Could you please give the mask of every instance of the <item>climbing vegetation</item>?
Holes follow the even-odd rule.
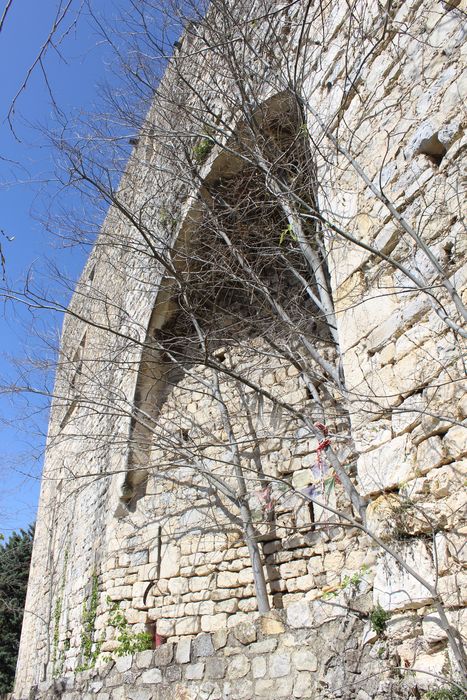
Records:
[[[98,575],[94,572],[91,578],[91,592],[89,598],[83,601],[82,618],[82,632],[81,641],[82,663],[77,669],[77,671],[85,670],[94,667],[100,652],[102,641],[96,639],[95,623],[99,601],[99,586]]]
[[[110,607],[109,616],[109,624],[117,630],[117,640],[119,644],[114,653],[118,656],[123,656],[132,654],[152,648],[153,643],[153,639],[151,634],[145,631],[133,633],[126,617],[124,613],[120,608],[119,602],[112,601],[108,596],[107,601]]]

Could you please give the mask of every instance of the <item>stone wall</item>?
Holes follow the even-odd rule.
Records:
[[[374,196],[347,156],[325,137],[336,133],[373,186],[379,187],[423,240],[466,300],[466,236],[462,228],[461,162],[466,142],[461,102],[466,85],[462,57],[463,18],[460,9],[419,1],[394,4],[389,30],[375,43],[373,29],[384,25],[384,14],[378,2],[367,3],[358,26],[363,41],[347,41],[356,20],[343,1],[326,10],[323,26],[308,38],[304,112],[316,162],[319,208],[328,221],[325,236],[347,393],[329,397],[325,417],[340,457],[354,472],[359,489],[368,499],[368,530],[437,589],[429,591],[358,527],[336,524],[334,515],[304,501],[301,491],[313,483],[318,440],[292,419],[277,418],[267,403],[255,429],[263,462],[274,485],[275,520],[268,522],[257,478],[251,484],[251,509],[260,513],[255,530],[261,545],[271,605],[284,617],[258,618],[250,561],[234,513],[226,514],[224,501],[204,492],[198,471],[173,463],[194,451],[223,475],[228,461],[222,424],[213,402],[198,382],[205,377],[198,367],[195,380],[178,380],[150,416],[152,437],[137,453],[133,417],[152,403],[141,399],[148,358],[141,347],[173,312],[159,264],[142,251],[138,233],[112,208],[80,282],[64,329],[55,403],[53,408],[15,696],[27,697],[29,687],[38,686],[38,697],[98,695],[103,698],[248,698],[258,696],[348,698],[388,697],[389,679],[394,693],[409,696],[414,682],[423,690],[431,684],[426,673],[449,678],[453,660],[433,606],[439,596],[453,625],[465,630],[462,521],[467,450],[466,399],[461,340],[432,309],[429,296],[411,288],[401,271],[403,266],[435,286],[448,317],[457,318],[452,302],[438,287],[433,268],[380,196]],[[142,213],[155,229],[158,249],[162,251],[169,235],[157,213],[163,204],[179,222],[177,234],[182,240],[200,225],[200,213],[181,180],[174,186],[163,145],[142,162],[143,138],[123,179],[122,190],[130,203],[139,207],[147,192],[156,193]],[[226,367],[249,362],[260,385],[312,417],[315,407],[294,365],[265,358],[261,340],[246,337],[225,352]],[[105,667],[106,656],[119,650],[118,632],[108,619],[111,606],[117,602],[134,634],[155,629],[167,642],[159,648]],[[227,380],[223,385],[241,440],[252,441],[237,388]],[[94,670],[75,675],[83,660],[84,609],[93,613]],[[204,180],[235,169],[219,148],[202,169]],[[379,636],[370,628],[369,615],[378,605],[391,616]],[[325,502],[347,516],[351,512],[338,483]],[[127,480],[139,459],[148,478],[144,491]],[[349,89],[348,64],[356,65],[363,51],[367,59]],[[300,2],[278,23],[294,26],[303,10]],[[367,250],[337,235],[331,225],[343,228],[366,246]],[[128,485],[136,491],[132,509],[121,495]],[[415,676],[399,682],[398,667],[414,669]],[[257,100],[267,101],[278,86],[271,82]],[[92,409],[97,391],[100,410]],[[290,49],[298,39],[292,31]]]
[[[357,640],[365,629],[357,611],[352,614],[336,606],[331,609],[323,603],[313,605],[303,601],[292,605],[287,616],[271,613],[258,620],[253,616],[229,630],[224,628],[212,633],[202,633],[193,638],[185,637],[176,643],[167,643],[155,650],[144,651],[132,656],[119,657],[98,669],[82,672],[73,677],[40,683],[31,693],[30,698],[43,699],[60,697],[64,700],[99,697],[103,700],[191,700],[196,698],[200,700],[247,700],[252,697],[299,698],[321,697],[326,699],[351,698],[383,700],[400,685],[397,681],[389,683],[381,670],[397,663],[395,659],[389,660],[386,645],[360,647]],[[356,609],[365,610],[365,594],[357,593],[351,597]],[[399,697],[409,697],[415,682],[408,681]]]

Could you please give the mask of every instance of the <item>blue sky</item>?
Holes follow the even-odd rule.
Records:
[[[54,128],[56,121],[49,93],[40,68],[35,70],[18,100],[13,120],[16,137],[9,128],[6,118],[9,107],[47,36],[59,4],[57,0],[14,0],[0,36],[0,228],[13,239],[10,243],[2,237],[1,242],[5,254],[8,283],[21,288],[28,273],[43,285],[49,285],[48,263],[57,263],[72,279],[79,275],[85,259],[85,250],[61,248],[42,224],[51,197],[58,193],[53,181],[53,154],[40,127]],[[2,483],[0,494],[0,531],[8,536],[12,530],[27,526],[35,517],[47,419],[48,401],[38,396],[24,394],[12,395],[0,393],[0,472]],[[98,37],[85,11],[60,43],[60,52],[49,50],[44,61],[47,78],[59,107],[68,114],[84,109],[91,111],[99,96],[99,83],[115,80],[109,68],[110,50]],[[53,350],[47,350],[47,344],[55,345],[62,318],[46,311],[34,312],[10,303],[0,307],[0,387],[16,380],[21,372],[27,371],[31,356],[51,357]],[[110,15],[114,12],[112,0],[92,0],[94,13]],[[73,206],[72,193],[60,193],[63,207]],[[68,17],[72,20],[81,3],[77,0]],[[38,386],[44,379],[36,372],[34,379]],[[45,343],[36,336],[38,331],[45,337]],[[6,2],[0,0],[1,12]]]

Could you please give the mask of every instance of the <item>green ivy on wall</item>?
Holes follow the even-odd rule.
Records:
[[[54,608],[53,619],[54,623],[53,630],[52,653],[52,674],[54,678],[60,676],[63,670],[66,649],[59,650],[60,630],[60,622],[62,613],[64,592],[66,580],[66,572],[68,561],[69,552],[66,548],[64,555],[63,569],[59,592]]]
[[[97,615],[97,610],[99,602],[99,584],[97,572],[93,572],[91,579],[91,592],[89,598],[83,601],[82,616],[82,630],[81,641],[82,663],[76,670],[79,671],[86,670],[94,667],[102,645],[102,640],[95,640],[95,623]]]
[[[147,632],[141,632],[133,633],[123,611],[120,608],[119,602],[112,601],[108,596],[107,601],[110,607],[109,616],[109,624],[117,630],[117,640],[119,645],[114,652],[117,656],[123,656],[132,654],[152,648],[153,643],[153,639],[151,634]]]

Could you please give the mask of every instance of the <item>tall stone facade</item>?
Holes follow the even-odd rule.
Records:
[[[275,210],[266,212],[231,136],[201,152],[207,137],[200,134],[193,150],[197,174],[190,181],[175,163],[180,142],[169,142],[180,86],[180,64],[191,55],[189,72],[197,97],[221,112],[237,135],[245,129],[245,118],[232,107],[208,52],[198,52],[203,32],[189,29],[167,70],[100,235],[79,282],[64,323],[14,697],[113,698],[355,698],[420,697],[427,688],[460,678],[455,646],[466,632],[463,528],[465,469],[467,462],[467,413],[461,307],[467,300],[466,236],[463,221],[462,157],[465,150],[464,3],[406,1],[384,5],[372,0],[351,6],[342,1],[317,11],[298,1],[271,13],[260,4],[237,10],[255,29],[252,51],[263,57],[269,42],[284,54],[269,66],[254,98],[264,124],[290,120],[290,73],[300,66],[303,123],[298,126],[313,164],[313,204],[324,222],[325,258],[336,322],[335,337],[316,319],[313,345],[330,363],[341,364],[343,377],[317,401],[293,353],[273,352],[270,321],[250,323],[250,308],[232,292],[217,304],[209,337],[212,364],[193,354],[180,313],[185,301],[172,283],[210,238],[205,199],[225,201],[246,186],[257,211],[250,217],[254,230],[275,226]],[[252,558],[238,504],[230,495],[237,483],[233,435],[266,584],[270,612],[259,613]],[[327,441],[365,503],[365,523],[350,503],[344,484],[332,474]],[[164,253],[173,250],[173,277],[166,272]],[[294,321],[294,306],[283,299],[281,308]],[[311,301],[302,301],[306,319],[313,319]],[[248,318],[231,332],[233,307],[237,318]],[[294,232],[289,220],[280,237]]]

